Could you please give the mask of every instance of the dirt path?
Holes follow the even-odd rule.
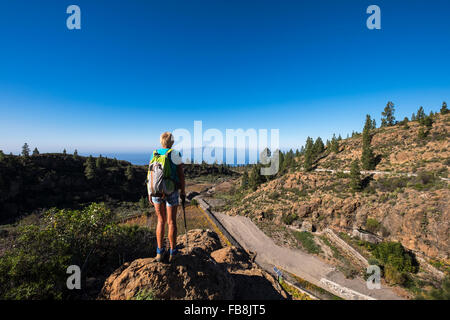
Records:
[[[410,177],[417,177],[418,175],[419,174],[409,173],[402,173],[386,171],[363,171],[365,170],[359,172],[362,174],[372,174],[377,175],[375,174],[382,175],[398,175]],[[313,171],[320,172],[329,172],[334,174],[335,173],[339,172],[346,173],[350,173],[350,171],[348,170],[338,170],[328,169],[318,168]],[[439,177],[441,181],[450,181],[450,179],[449,178],[445,178]]]
[[[302,251],[281,247],[275,244],[273,240],[262,232],[249,218],[242,216],[230,216],[219,213],[213,213],[227,230],[245,249],[252,251],[256,253],[256,262],[263,264],[268,264],[277,266],[331,292],[347,299],[385,299],[394,300],[402,299],[389,288],[383,287],[380,289],[369,290],[364,280],[359,278],[351,279],[346,279],[343,274],[314,256],[306,253]]]

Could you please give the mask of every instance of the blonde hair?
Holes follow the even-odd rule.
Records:
[[[160,138],[160,142],[162,146],[162,147],[167,148],[171,148],[174,143],[174,139],[173,135],[169,132],[165,132],[161,134]]]

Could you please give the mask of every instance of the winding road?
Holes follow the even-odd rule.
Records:
[[[365,281],[361,278],[347,279],[343,273],[314,256],[297,249],[290,249],[276,245],[273,240],[262,232],[249,218],[242,216],[228,216],[228,215],[211,211],[208,203],[200,197],[196,197],[202,209],[207,210],[215,216],[226,230],[229,233],[247,250],[256,253],[256,262],[261,265],[269,265],[278,267],[302,278],[309,282],[345,299],[358,300],[398,300],[403,299],[390,288],[383,286],[379,289],[368,289]]]

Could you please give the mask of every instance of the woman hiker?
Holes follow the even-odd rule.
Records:
[[[169,255],[169,262],[173,261],[178,252],[176,245],[177,231],[176,218],[177,210],[179,203],[179,195],[183,200],[185,196],[185,180],[183,166],[181,159],[181,155],[171,149],[174,142],[173,135],[169,132],[164,132],[160,137],[160,141],[162,148],[155,150],[150,161],[151,166],[152,160],[156,161],[155,157],[163,158],[160,156],[165,156],[169,162],[170,166],[170,181],[174,181],[174,191],[167,195],[155,193],[151,191],[153,182],[149,183],[149,201],[154,205],[158,221],[156,229],[157,245],[157,254],[156,258],[159,263],[165,258],[164,237],[166,220],[168,225],[168,237],[170,245]]]

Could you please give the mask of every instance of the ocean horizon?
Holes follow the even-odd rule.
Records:
[[[146,165],[149,163],[151,155],[153,151],[149,152],[117,152],[95,153],[86,153],[80,152],[80,155],[87,156],[91,155],[95,157],[101,156],[109,158],[115,158],[119,160],[124,160],[129,162],[135,165]],[[237,153],[235,150],[234,162],[226,164],[233,165],[240,165],[244,164],[246,165],[252,163],[249,158],[249,151],[247,150],[245,154],[245,159],[244,163],[238,163],[237,158]],[[225,164],[226,152],[224,149],[223,156],[223,161]],[[257,155],[257,162],[259,159],[259,155]],[[192,155],[194,155],[194,153],[192,150]],[[184,158],[183,157],[183,161],[186,162]],[[201,161],[195,161],[198,163]],[[192,156],[192,160],[194,157]],[[194,162],[193,160],[190,162]]]

